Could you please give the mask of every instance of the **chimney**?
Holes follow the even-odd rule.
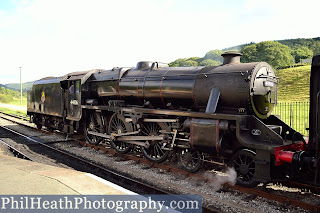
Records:
[[[239,52],[233,51],[228,51],[230,52],[226,52],[221,55],[224,58],[223,65],[230,64],[239,64],[240,62],[240,57],[243,55]]]

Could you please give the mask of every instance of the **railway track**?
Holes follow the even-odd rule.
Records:
[[[152,192],[156,192],[156,194],[166,194],[166,192],[160,190],[147,185],[129,178],[102,167],[89,161],[79,157],[75,155],[73,155],[62,150],[58,149],[40,141],[34,139],[5,127],[1,127],[11,132],[24,138],[30,142],[30,141],[38,145],[44,146],[45,147],[52,151],[64,156],[70,159],[75,160],[92,168],[93,169],[106,174],[115,178],[124,179],[129,183],[133,184],[138,185],[147,191]],[[20,155],[27,156],[22,153],[18,151],[15,148],[14,152],[19,152],[19,156]],[[13,147],[8,144],[7,145],[10,146],[10,149],[14,149]]]
[[[21,119],[22,120],[29,121],[29,118],[27,116],[23,116],[10,113],[6,113],[1,110],[0,109],[0,113],[5,115],[10,116],[14,118]]]
[[[53,150],[58,153],[67,157],[74,160],[79,161],[86,165],[92,169],[103,173],[107,176],[111,176],[115,179],[120,179],[125,180],[126,183],[130,185],[134,185],[144,189],[145,190],[155,194],[170,194],[170,192],[163,190],[157,188],[125,176],[116,173],[101,166],[88,161],[84,159],[61,150],[55,148],[46,144],[35,140],[31,138],[25,138],[28,140]],[[167,172],[175,173],[187,178],[195,179],[199,181],[207,182],[208,180],[202,176],[198,174],[189,173],[187,172],[169,165],[153,163],[145,159],[136,156],[119,154],[113,150],[100,146],[91,145],[79,140],[74,141],[83,146],[89,147],[93,149],[107,153],[120,158],[124,160],[131,160],[137,163],[141,163],[147,165],[151,168],[157,168]],[[320,212],[320,207],[316,205],[311,204],[283,196],[276,195],[256,189],[250,189],[237,186],[226,186],[227,189],[235,190],[252,195],[254,197],[263,197],[270,200],[274,200],[287,205],[292,205],[296,206],[315,212]],[[204,207],[204,212],[217,212],[220,211],[212,207],[208,208]],[[209,195],[203,194],[202,196],[205,198],[216,199]],[[225,205],[229,205],[231,206],[235,204],[229,202],[225,202]],[[244,211],[245,207],[237,207]]]
[[[121,174],[115,172],[111,170],[94,163],[90,162],[90,161],[69,153],[46,144],[42,142],[29,137],[18,132],[2,126],[0,127],[14,134],[24,138],[29,142],[33,143],[37,145],[43,146],[52,151],[71,159],[81,163],[86,166],[97,172],[101,175],[102,173],[106,177],[114,179],[121,180],[128,185],[132,185],[142,190],[147,194],[166,194],[171,195],[171,193],[167,191],[157,188],[142,182]],[[0,142],[7,146],[10,151],[14,153],[15,156],[28,160],[31,160],[28,156],[4,141],[0,139]],[[217,209],[207,207],[203,206],[203,212],[218,212]]]
[[[7,147],[11,153],[13,153],[14,156],[19,158],[27,160],[31,160],[27,155],[15,148],[5,141],[1,139],[0,138],[0,143],[4,144],[6,147],[7,145]]]
[[[290,182],[281,182],[281,184],[285,186],[294,188],[298,188],[304,191],[308,191],[318,194],[320,194],[320,187],[318,186],[316,186],[308,184],[296,182],[288,181]]]
[[[196,173],[190,173],[180,169],[173,167],[169,165],[153,163],[145,159],[142,159],[138,157],[130,155],[119,154],[113,150],[109,149],[99,146],[89,144],[82,141],[75,141],[84,146],[90,147],[97,150],[101,150],[107,153],[112,154],[116,156],[120,156],[124,159],[131,160],[148,165],[151,167],[158,168],[163,170],[169,172],[177,173],[187,178],[195,179],[199,181],[207,182],[210,181],[208,178],[203,176]],[[258,189],[251,188],[247,188],[236,185],[232,186],[228,185],[225,187],[235,190],[239,191],[256,196],[262,197],[267,199],[272,200],[290,205],[292,205],[306,209],[310,211],[316,212],[320,212],[320,206],[307,203],[301,201],[286,197],[269,193]],[[307,185],[300,185],[306,189]],[[312,186],[308,186],[312,188]]]

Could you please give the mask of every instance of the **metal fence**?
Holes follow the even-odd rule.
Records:
[[[277,116],[284,122],[292,128],[299,132],[305,136],[309,136],[309,132],[306,130],[309,126],[309,102],[293,102],[287,103],[289,102],[284,102],[282,103],[278,103],[274,108],[272,114]]]

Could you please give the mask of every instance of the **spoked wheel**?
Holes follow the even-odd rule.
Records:
[[[126,122],[124,116],[117,114],[119,113],[114,113],[111,117],[109,123],[108,133],[109,135],[112,133],[119,134],[128,132],[132,131],[132,127],[130,123]],[[123,141],[117,141],[111,140],[110,143],[111,145],[117,152],[122,153],[126,153],[130,151],[132,147],[132,145]]]
[[[142,149],[143,154],[148,160],[159,163],[164,161],[168,158],[169,150],[163,150],[163,148],[166,144],[162,141],[151,140],[153,141],[147,141],[149,142],[149,146],[148,148],[144,147],[141,147]],[[142,135],[147,136],[156,136],[161,135],[160,130],[164,128],[164,124],[163,127],[159,126],[163,124],[153,123],[144,123],[142,126]]]
[[[202,152],[197,151],[187,148],[179,150],[179,163],[184,170],[190,172],[196,172],[200,170],[202,168],[203,164],[204,157],[202,153]]]
[[[88,130],[89,131],[100,133],[104,133],[105,132],[104,129],[103,120],[100,114],[96,113],[91,113],[89,116],[89,117],[84,128],[84,131],[86,140],[88,143],[96,145],[100,143],[104,138],[90,134],[88,134]]]
[[[231,157],[231,158],[229,162],[229,167],[233,167],[237,173],[237,184],[243,186],[248,187],[252,187],[256,186],[259,182],[258,181],[254,181],[253,178],[255,171],[255,161],[254,163],[255,156],[255,152],[252,151],[247,149],[243,149],[238,151]]]

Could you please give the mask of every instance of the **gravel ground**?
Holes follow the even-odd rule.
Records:
[[[47,134],[37,131],[32,130],[4,121],[0,118],[0,125],[4,125],[30,136],[30,137],[48,141],[59,141],[59,143],[54,143],[50,144],[74,154],[75,154],[119,173],[129,175],[137,179],[160,188],[170,191],[175,194],[199,194],[203,196],[203,203],[208,206],[212,206],[219,211],[224,212],[308,212],[301,209],[286,205],[258,197],[241,193],[224,187],[222,189],[216,184],[217,180],[221,183],[230,181],[230,177],[226,176],[217,176],[209,173],[213,180],[208,183],[202,183],[197,180],[166,172],[160,169],[152,168],[148,166],[131,161],[124,161],[120,158],[111,156],[100,151],[97,151],[90,148],[80,146],[72,142],[60,142],[66,139],[59,134]],[[34,153],[33,158],[38,162],[70,168],[75,168],[78,170],[84,170],[83,166],[55,154],[49,153],[39,146],[33,145],[27,146],[28,142],[18,140],[15,142],[11,141],[12,144],[17,143],[14,145],[22,147],[25,151],[29,149],[29,153]],[[320,197],[316,195],[310,196],[311,193],[300,194],[302,192],[294,192],[303,198],[308,199],[312,198],[315,202],[319,202]],[[1,139],[12,140],[6,132],[3,136],[0,131]],[[139,193],[144,193],[132,186],[128,186],[131,190],[135,190]],[[110,180],[118,183],[121,183],[121,180]],[[0,145],[1,150],[6,149]],[[208,173],[204,174],[208,178]],[[107,177],[102,177],[106,179]]]
[[[124,161],[121,159],[103,153],[103,152],[84,147],[80,147],[71,143],[60,143],[54,145],[60,148],[64,149],[97,163],[123,174],[128,174],[137,179],[153,185],[157,187],[171,192],[175,194],[201,194],[204,199],[204,205],[213,206],[221,212],[307,212],[302,209],[284,205],[279,203],[258,197],[256,197],[228,189],[217,190],[218,187],[215,181],[218,178],[214,175],[212,175],[212,181],[208,183],[200,183],[197,180],[183,177],[177,174],[167,173],[160,169],[150,167],[142,164],[138,164],[133,161]],[[223,179],[223,177],[219,177],[218,179]],[[225,181],[227,182],[228,178],[227,176]],[[209,174],[203,174],[207,176]]]

